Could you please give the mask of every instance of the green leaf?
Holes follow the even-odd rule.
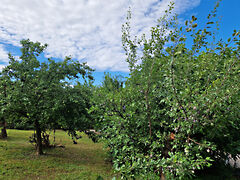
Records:
[[[207,22],[207,24],[214,24],[214,22]]]
[[[197,23],[196,23],[192,25],[192,28],[196,28],[197,27]]]
[[[102,176],[99,176],[95,179],[98,180],[104,180]]]
[[[174,53],[175,56],[181,54],[182,52],[183,51],[178,51]]]
[[[193,22],[197,20],[198,19],[194,16],[192,16],[192,20]]]

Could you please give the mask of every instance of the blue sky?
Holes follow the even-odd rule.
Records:
[[[121,27],[125,20],[126,13],[130,5],[132,12],[132,34],[139,36],[144,32],[148,35],[150,27],[154,26],[157,20],[162,14],[171,0],[75,0],[10,0],[0,0],[0,69],[8,64],[7,52],[11,52],[15,56],[20,56],[19,45],[19,40],[28,38],[33,41],[38,41],[49,45],[44,57],[52,57],[60,60],[69,55],[81,62],[86,62],[95,69],[94,76],[96,80],[95,83],[99,84],[103,78],[104,72],[110,72],[114,75],[120,74],[124,76],[128,75],[128,67],[125,61],[125,55],[121,43]],[[223,0],[220,5],[218,13],[222,17],[218,37],[225,39],[231,35],[234,29],[240,30],[240,15],[239,11],[240,5],[240,0]],[[189,18],[193,15],[197,16],[200,23],[204,20],[209,12],[214,6],[216,0],[175,0],[175,12],[179,14],[181,18],[185,19]]]

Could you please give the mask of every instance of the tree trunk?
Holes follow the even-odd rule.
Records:
[[[161,177],[160,178],[161,180],[165,180],[165,177],[163,173],[161,173]]]
[[[54,140],[53,141],[55,145],[55,133],[56,131],[54,127]]]
[[[7,131],[6,130],[7,124],[3,116],[2,118],[2,122],[3,128],[1,129],[1,133],[0,137],[3,138],[7,138]],[[6,88],[6,83],[4,86],[4,93],[5,101],[7,97]],[[4,104],[6,107],[6,102]]]
[[[37,155],[43,155],[42,144],[41,130],[38,120],[35,120],[35,127],[36,131],[37,141],[36,145]]]
[[[7,124],[4,119],[5,118],[1,118],[1,122],[0,125],[4,126],[3,127],[1,130],[0,138],[7,138]]]
[[[3,126],[3,128],[1,130],[0,138],[7,138],[6,124],[6,123],[4,120],[2,124]]]

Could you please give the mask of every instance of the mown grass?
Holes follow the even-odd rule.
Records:
[[[33,145],[31,145],[28,141],[33,131],[13,130],[8,130],[8,138],[5,140],[0,139],[0,179],[62,179],[60,180],[67,179],[96,180],[99,175],[105,179],[111,179],[115,176],[113,172],[111,164],[106,160],[107,156],[100,143],[93,143],[86,135],[82,134],[82,138],[78,140],[78,144],[73,144],[70,137],[63,131],[56,131],[56,143],[64,145],[66,148],[56,148],[44,149],[45,156],[37,156]]]
[[[99,175],[106,180],[111,179],[117,175],[113,172],[111,163],[107,161],[107,154],[103,149],[101,143],[93,143],[86,135],[82,134],[82,138],[78,140],[78,144],[73,144],[72,140],[65,132],[60,130],[56,132],[56,143],[64,145],[66,148],[56,148],[44,149],[45,156],[37,156],[34,146],[29,143],[29,136],[31,136],[34,131],[12,130],[8,130],[8,138],[4,140],[0,138],[0,180],[31,179],[50,179],[69,180],[73,179],[80,180],[96,180]],[[233,176],[230,170],[225,169],[216,169],[212,172],[206,171],[206,174],[202,173],[194,179],[199,180],[212,180],[239,179]],[[54,137],[50,136],[52,141]]]

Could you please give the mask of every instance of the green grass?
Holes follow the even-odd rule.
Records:
[[[28,142],[30,136],[32,135],[33,131],[13,130],[8,130],[8,137],[6,140],[0,139],[0,180],[31,179],[57,179],[62,180],[66,179],[87,180],[96,180],[99,175],[106,180],[111,179],[117,175],[113,173],[112,166],[107,160],[107,154],[103,149],[101,143],[93,143],[86,135],[82,134],[82,138],[78,140],[78,144],[74,144],[69,136],[63,131],[56,131],[56,143],[64,145],[66,148],[56,148],[44,149],[45,156],[37,156],[34,146]],[[230,170],[218,168],[213,171],[208,171],[193,179],[200,180],[223,180],[227,179],[232,180],[238,179],[232,176]]]
[[[64,145],[66,148],[56,148],[44,149],[45,156],[36,156],[35,147],[28,142],[29,137],[34,131],[12,130],[8,130],[8,138],[5,140],[0,139],[0,179],[67,179],[96,180],[97,176],[101,176],[105,179],[111,179],[115,176],[110,163],[106,161],[107,156],[100,143],[93,143],[86,135],[82,134],[82,138],[78,140],[78,144],[73,144],[70,137],[63,131],[56,131],[56,143]]]

